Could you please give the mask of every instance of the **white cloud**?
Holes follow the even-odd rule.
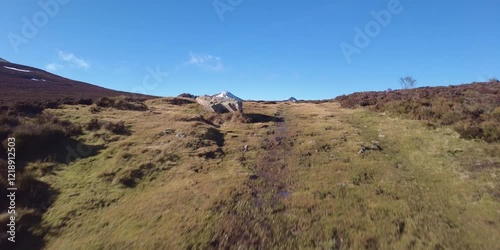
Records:
[[[47,65],[46,64],[45,68],[47,71],[51,71],[52,72],[57,71],[64,68],[64,66],[56,63],[51,63]]]
[[[214,71],[220,71],[224,70],[224,66],[220,57],[218,57],[211,55],[202,55],[196,54],[192,52],[189,52],[189,59],[187,63],[187,64],[196,65],[203,68]]]
[[[83,59],[76,57],[74,54],[70,53],[66,53],[62,51],[58,50],[57,50],[59,55],[59,59],[63,61],[67,62],[72,66],[79,68],[83,68],[86,69],[90,68],[90,66],[88,62],[87,62]]]

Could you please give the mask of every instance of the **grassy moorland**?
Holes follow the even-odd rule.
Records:
[[[22,167],[20,213],[20,245],[27,248],[66,249],[358,249],[444,248],[455,249],[498,249],[500,225],[500,144],[479,139],[465,139],[451,126],[428,126],[408,117],[376,112],[366,108],[346,109],[337,102],[309,103],[268,103],[248,102],[244,103],[245,115],[234,114],[214,115],[203,110],[190,98],[168,98],[139,101],[123,98],[104,98],[90,105],[84,104],[65,105],[36,112],[19,113],[14,107],[2,111],[0,133],[3,143],[7,135],[14,135],[18,140]]]
[[[451,127],[460,134],[462,138],[469,139],[480,139],[490,142],[500,142],[500,81],[493,79],[489,82],[483,83],[476,83],[445,87],[424,87],[416,89],[411,89],[394,91],[376,92],[362,92],[349,95],[339,96],[335,100],[341,103],[342,107],[351,108],[360,107],[368,107],[375,111],[384,112],[388,112],[393,115],[402,116],[407,118],[425,121],[428,127],[432,127],[447,126]]]

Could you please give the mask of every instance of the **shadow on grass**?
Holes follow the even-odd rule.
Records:
[[[30,173],[21,172],[17,176],[17,181],[18,189],[15,193],[16,201],[16,226],[15,243],[8,241],[8,237],[12,237],[5,231],[0,233],[0,249],[43,249],[45,245],[44,238],[49,230],[41,225],[43,215],[53,203],[59,194],[59,192],[46,183],[37,179]],[[7,186],[2,185],[1,195],[5,197],[11,193],[11,191],[6,191]],[[7,211],[9,204],[3,201],[0,207],[1,211]],[[2,216],[2,224],[5,225],[10,222],[10,218]]]
[[[225,142],[224,135],[217,129],[213,128],[209,128],[204,136],[205,139],[211,140],[215,142],[218,147],[223,147]]]
[[[265,114],[247,113],[249,114],[245,114],[245,116],[249,121],[249,123],[259,123],[278,122],[284,122],[284,120],[282,117],[263,115]]]
[[[16,149],[20,165],[21,168],[28,162],[37,160],[68,164],[79,159],[82,159],[96,155],[105,148],[103,145],[89,145],[75,139],[66,137],[62,137],[55,141],[48,141],[37,143],[38,139],[21,141],[18,145]]]

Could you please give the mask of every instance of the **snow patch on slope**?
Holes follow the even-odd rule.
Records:
[[[32,72],[29,70],[19,69],[12,67],[4,66],[4,68],[17,71],[22,72],[26,72],[24,73]]]
[[[46,80],[44,79],[31,78],[32,81],[41,81],[46,82]]]

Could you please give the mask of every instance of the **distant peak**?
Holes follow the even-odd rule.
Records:
[[[10,63],[8,61],[2,58],[0,58],[0,62]]]
[[[216,95],[217,97],[230,98],[235,99],[239,101],[243,101],[243,100],[230,92],[226,90],[220,93],[221,94]]]

